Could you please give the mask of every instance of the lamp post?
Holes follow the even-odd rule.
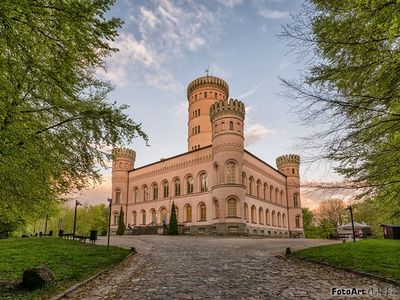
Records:
[[[355,235],[354,224],[353,213],[351,205],[350,204],[348,208],[347,208],[350,212],[351,219],[352,229],[353,242],[356,242]]]
[[[107,250],[109,250],[110,239],[111,223],[111,216],[112,212],[111,214],[112,206],[112,198],[107,198],[107,200],[109,203],[109,215],[108,232],[108,237],[107,246]]]
[[[78,205],[82,205],[77,199],[75,205],[74,219],[73,234],[73,240],[75,239],[76,225],[77,211],[77,207]]]
[[[46,214],[45,225],[44,233],[46,236],[47,232],[47,226],[48,218],[48,214]]]

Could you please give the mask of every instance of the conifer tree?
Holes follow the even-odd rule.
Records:
[[[122,207],[120,209],[119,219],[118,217],[118,222],[117,235],[123,235],[125,231],[125,226],[126,228],[124,221],[124,213]]]
[[[178,235],[178,225],[177,220],[175,207],[174,202],[173,202],[171,210],[170,220],[169,225],[169,235]]]

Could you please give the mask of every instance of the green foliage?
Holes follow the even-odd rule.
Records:
[[[314,127],[325,128],[305,140],[308,145],[314,145],[322,155],[315,158],[323,158],[334,162],[336,170],[354,183],[351,187],[358,188],[362,192],[360,196],[375,197],[384,205],[391,207],[394,213],[400,213],[400,150],[400,71],[398,67],[400,63],[400,52],[399,41],[400,33],[399,20],[400,2],[383,0],[369,1],[346,0],[340,1],[310,0],[310,5],[306,5],[302,13],[294,19],[294,23],[286,26],[282,35],[299,54],[311,59],[305,76],[296,81],[283,80],[287,84],[289,97],[296,100],[296,106],[301,107],[302,120]]]
[[[400,280],[400,262],[399,258],[400,248],[400,241],[392,240],[362,240],[355,243],[349,242],[310,248],[295,252],[294,255],[305,258],[326,262],[330,264],[353,269],[364,272],[371,273],[398,280]]]
[[[138,135],[147,140],[147,136],[141,130],[140,126],[123,113],[127,106],[117,106],[106,99],[111,88],[110,84],[97,78],[95,72],[103,67],[104,58],[117,50],[110,47],[110,43],[117,35],[117,30],[122,24],[121,20],[107,17],[108,10],[115,0],[91,1],[54,1],[40,0],[34,1],[22,0],[20,1],[0,1],[0,206],[0,214],[4,222],[12,222],[20,219],[28,221],[36,220],[58,206],[58,200],[73,190],[80,190],[92,182],[99,182],[100,176],[98,165],[103,165],[110,156],[103,151],[104,147],[129,142]]]
[[[169,235],[177,235],[178,233],[178,224],[176,214],[175,205],[173,201],[171,209],[171,213],[169,223]]]
[[[123,235],[125,231],[126,227],[124,220],[124,212],[122,208],[121,206],[120,211],[118,218],[118,222],[117,235]]]
[[[106,246],[92,245],[70,240],[42,237],[44,238],[32,238],[0,240],[0,271],[0,281],[15,280],[20,280],[25,269],[42,264],[46,264],[54,272],[56,284],[50,288],[44,289],[34,292],[24,292],[19,289],[5,290],[3,285],[0,286],[0,293],[2,298],[11,299],[29,299],[48,298],[49,294],[53,294],[87,278],[95,273],[112,265],[120,261],[130,253],[128,250],[111,246],[108,252]]]
[[[312,238],[316,239],[323,238],[321,234],[320,229],[317,225],[316,227],[316,222],[315,217],[312,211],[308,208],[302,208],[304,234],[306,238]]]

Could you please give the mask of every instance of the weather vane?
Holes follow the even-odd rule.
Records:
[[[207,68],[205,70],[206,75],[208,78],[209,74],[209,66],[207,66]]]

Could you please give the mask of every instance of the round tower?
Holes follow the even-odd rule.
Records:
[[[289,229],[291,237],[300,237],[304,236],[303,229],[301,204],[300,195],[300,177],[299,173],[300,159],[300,155],[290,154],[281,156],[276,159],[276,163],[278,170],[282,173],[286,175],[287,179],[287,197],[288,217]]]
[[[212,76],[203,76],[194,80],[188,85],[187,92],[187,97],[189,102],[188,115],[188,151],[192,151],[211,144],[212,135],[209,114],[210,107],[214,102],[226,100],[229,95],[229,88],[227,83],[222,79]]]
[[[128,172],[134,169],[134,165],[136,154],[134,150],[126,148],[114,148],[112,151],[112,157],[113,161],[112,168],[112,200],[113,206],[116,205],[115,209],[120,209],[117,205],[122,204],[127,205],[128,195]]]
[[[234,232],[241,233],[246,232],[246,224],[243,215],[243,211],[245,196],[245,188],[241,183],[241,178],[244,155],[244,130],[245,106],[241,101],[230,99],[216,102],[211,105],[209,114],[212,127],[213,179],[213,184],[212,188],[213,200],[217,210],[218,219],[216,219],[216,230],[221,233]]]

